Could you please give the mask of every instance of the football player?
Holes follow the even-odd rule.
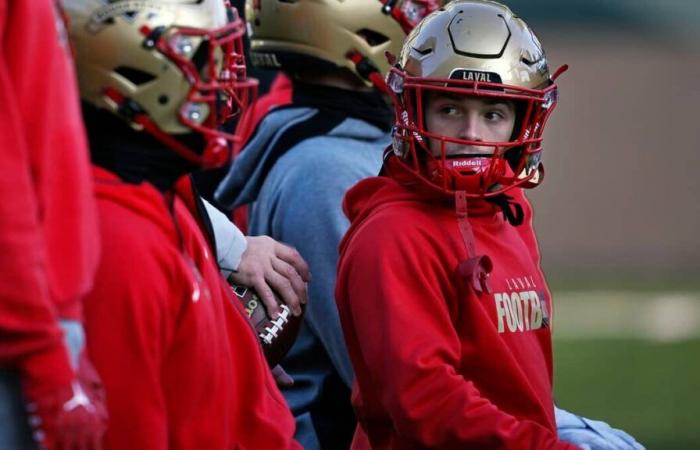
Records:
[[[267,234],[296,248],[309,264],[313,277],[309,284],[309,301],[300,335],[282,365],[295,381],[294,386],[282,390],[297,420],[297,438],[307,450],[323,448],[333,450],[348,448],[355,424],[349,398],[353,374],[344,343],[333,296],[337,258],[337,245],[349,225],[341,210],[341,200],[346,190],[361,178],[377,174],[381,166],[382,149],[390,140],[392,112],[380,93],[385,89],[382,76],[390,69],[385,56],[386,51],[397,53],[408,31],[422,18],[437,7],[439,2],[431,0],[356,0],[345,2],[334,0],[248,0],[246,4],[246,17],[251,33],[251,60],[256,66],[284,71],[291,80],[291,103],[267,111],[216,193],[216,200],[228,209],[251,203],[249,225],[251,234]]]
[[[95,287],[84,302],[89,353],[105,382],[110,422],[104,443],[106,449],[164,449],[299,448],[293,440],[294,420],[270,373],[255,334],[238,302],[218,272],[216,248],[210,232],[209,216],[185,175],[196,169],[216,167],[227,162],[235,136],[221,129],[225,121],[240,114],[250,100],[254,83],[247,78],[242,50],[243,22],[225,0],[116,2],[96,0],[65,0],[64,5],[69,18],[71,39],[75,49],[80,91],[92,157],[102,241],[102,254]]]
[[[435,448],[523,449],[528,448],[569,449],[577,447],[591,449],[637,449],[642,447],[626,433],[564,412],[556,417],[552,394],[552,299],[540,266],[539,251],[532,227],[532,212],[521,191],[538,186],[542,178],[542,135],[547,119],[557,103],[556,78],[564,69],[551,73],[540,43],[526,23],[500,3],[477,0],[455,0],[425,19],[409,36],[386,82],[394,96],[396,120],[391,147],[386,152],[381,176],[361,181],[346,194],[344,207],[352,224],[341,245],[336,295],[345,338],[357,377],[352,397],[359,421],[352,449]]]

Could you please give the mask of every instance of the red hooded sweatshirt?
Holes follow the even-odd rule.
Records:
[[[551,298],[541,270],[534,235],[509,224],[494,206],[484,201],[469,201],[467,219],[475,254],[468,254],[465,235],[460,229],[455,199],[419,186],[392,157],[387,162],[388,176],[374,177],[361,181],[346,194],[344,209],[352,224],[342,243],[336,297],[346,341],[356,375],[352,398],[359,422],[352,448],[356,450],[423,449],[575,449],[557,439],[552,393]],[[489,278],[490,291],[478,293],[467,272],[460,270],[460,264],[474,256],[488,256],[494,266]],[[525,226],[531,227],[531,214],[528,206]]]
[[[149,183],[127,184],[105,169],[95,168],[94,173],[103,241],[103,253],[94,289],[85,301],[85,321],[89,354],[105,384],[110,421],[104,449],[157,450],[226,450],[239,449],[256,450],[299,449],[293,440],[294,420],[272,377],[255,334],[238,302],[233,299],[231,290],[219,274],[215,260],[195,220],[181,200],[171,194],[164,195]]]
[[[68,384],[73,376],[58,323],[59,318],[79,320],[81,316],[80,299],[91,286],[98,259],[99,240],[85,133],[80,112],[75,78],[66,37],[52,0],[11,1],[0,0],[0,150],[2,162],[0,181],[0,367],[20,368],[26,393],[33,398]]]

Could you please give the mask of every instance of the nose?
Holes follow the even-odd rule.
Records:
[[[459,134],[459,138],[464,140],[475,141],[482,141],[482,135],[477,115],[471,113],[465,115],[462,124]]]

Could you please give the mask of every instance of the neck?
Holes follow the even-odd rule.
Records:
[[[121,120],[105,110],[98,110],[88,105],[83,105],[85,123],[90,144],[91,158],[94,164],[116,173],[120,178],[127,182],[136,184],[144,182],[149,182],[163,192],[170,190],[178,179],[196,168],[149,134],[135,130]]]

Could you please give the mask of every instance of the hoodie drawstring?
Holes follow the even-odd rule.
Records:
[[[489,275],[493,268],[492,261],[488,255],[476,255],[473,232],[471,226],[468,221],[467,198],[464,191],[457,191],[455,194],[455,201],[458,225],[467,253],[468,259],[460,263],[457,268],[457,272],[461,279],[467,280],[474,290],[479,296],[490,293],[491,289],[488,280]]]

